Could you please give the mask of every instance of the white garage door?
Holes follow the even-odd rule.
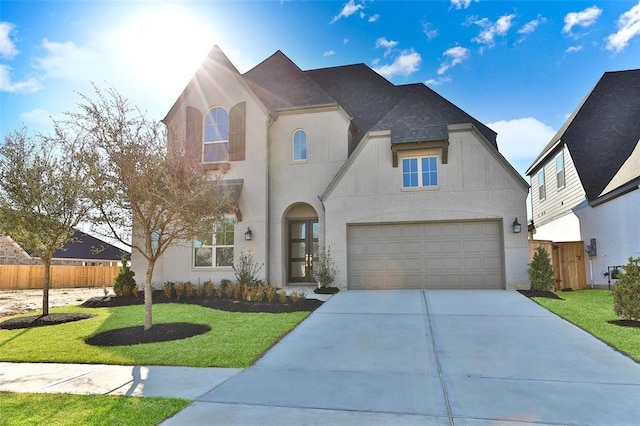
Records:
[[[456,288],[471,289],[503,289],[503,248],[499,222],[493,221],[482,222],[470,221],[468,222],[441,222],[371,225],[349,225],[347,231],[348,255],[348,289],[394,289],[433,288],[452,289]]]

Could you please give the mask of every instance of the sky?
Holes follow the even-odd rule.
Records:
[[[92,95],[92,82],[102,88],[113,87],[150,118],[162,120],[214,45],[218,45],[241,73],[246,72],[279,49],[303,70],[359,63],[364,63],[395,84],[424,83],[480,121],[497,131],[499,150],[522,175],[549,140],[605,72],[640,68],[640,1],[515,1],[481,0],[403,1],[379,0],[317,1],[274,0],[252,1],[119,1],[0,1],[0,132],[2,137],[23,127],[35,132],[51,132],[51,119],[64,119],[64,111],[77,111],[80,94]]]

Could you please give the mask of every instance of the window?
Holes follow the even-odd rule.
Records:
[[[560,153],[556,158],[556,172],[557,188],[559,189],[564,187],[565,185],[565,179],[564,164],[563,153]]]
[[[406,158],[402,159],[403,188],[418,187],[434,187],[438,185],[437,157],[432,156],[430,157]]]
[[[218,107],[214,107],[205,114],[203,125],[203,162],[224,162],[228,161],[229,127],[229,116],[225,109]]]
[[[307,143],[306,132],[303,130],[296,130],[293,135],[293,160],[298,161],[307,160]]]
[[[214,232],[200,237],[194,240],[194,267],[232,267],[234,256],[234,221],[230,217],[220,222],[216,223]]]
[[[538,174],[538,183],[539,199],[543,201],[546,197],[545,180],[544,174],[544,170],[541,170]]]

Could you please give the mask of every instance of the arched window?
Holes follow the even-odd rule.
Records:
[[[306,132],[303,130],[296,130],[293,135],[293,160],[296,161],[307,160],[307,141]]]
[[[205,115],[203,123],[203,162],[224,162],[228,161],[229,127],[229,116],[226,110],[220,107],[214,107],[208,111]]]

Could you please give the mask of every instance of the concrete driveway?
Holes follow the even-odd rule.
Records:
[[[414,291],[356,291],[342,292],[333,297],[272,349],[252,367],[239,373],[197,398],[193,404],[163,424],[169,425],[204,424],[268,424],[291,425],[314,424],[420,425],[435,424],[475,425],[516,423],[602,425],[637,425],[640,421],[640,366],[579,329],[550,313],[516,292],[483,290],[477,291],[418,290]]]

